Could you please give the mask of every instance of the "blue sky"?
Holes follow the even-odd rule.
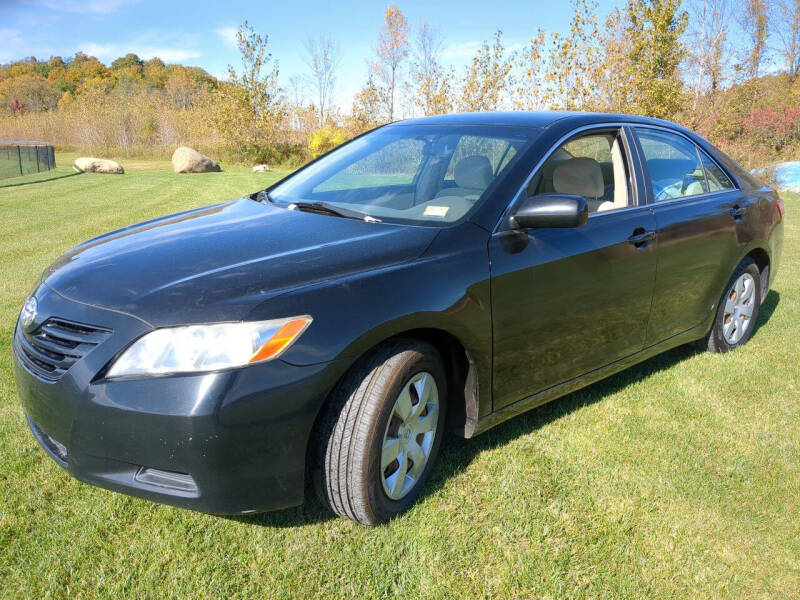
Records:
[[[366,77],[365,59],[372,54],[387,3],[373,0],[247,2],[239,0],[192,2],[161,0],[0,0],[0,63],[33,55],[41,59],[54,55],[69,56],[79,49],[106,62],[132,51],[144,58],[159,56],[166,61],[199,66],[218,76],[223,76],[227,64],[239,63],[232,36],[238,24],[246,18],[259,32],[269,34],[269,49],[280,64],[282,84],[286,85],[290,76],[305,73],[304,44],[309,36],[322,34],[330,36],[338,42],[342,55],[336,92],[337,104],[347,105]],[[425,19],[443,35],[445,60],[461,70],[481,41],[490,37],[495,29],[502,29],[508,47],[523,44],[541,27],[549,31],[567,30],[572,12],[570,0],[541,1],[483,0],[395,0],[413,27]],[[600,14],[604,15],[621,1],[600,0]]]

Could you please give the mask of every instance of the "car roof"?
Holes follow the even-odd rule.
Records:
[[[575,126],[588,125],[605,122],[639,123],[664,125],[681,130],[685,129],[680,126],[670,122],[658,119],[634,115],[603,113],[556,111],[507,111],[503,112],[485,112],[457,113],[418,118],[395,122],[396,125],[465,125],[530,127],[545,128],[557,122],[566,121]]]

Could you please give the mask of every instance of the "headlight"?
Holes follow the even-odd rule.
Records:
[[[158,329],[141,337],[118,357],[107,374],[109,378],[134,375],[208,371],[241,366],[277,358],[302,334],[312,321],[310,315],[289,318],[255,322],[227,323],[186,326]]]

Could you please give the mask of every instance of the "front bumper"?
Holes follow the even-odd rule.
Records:
[[[340,375],[336,363],[297,367],[278,360],[244,368],[216,373],[108,380],[96,376],[132,340],[150,329],[148,325],[133,316],[69,301],[44,285],[36,293],[40,311],[31,329],[53,317],[112,329],[111,336],[75,363],[59,379],[49,382],[24,365],[15,342],[14,371],[19,395],[34,436],[53,459],[75,478],[98,486],[160,502],[211,513],[234,514],[268,511],[303,503],[307,445],[316,415],[328,391]]]

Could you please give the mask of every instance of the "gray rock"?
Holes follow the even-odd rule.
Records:
[[[73,168],[76,172],[83,173],[124,174],[124,169],[120,164],[113,160],[90,157],[80,157],[75,160],[73,164]]]
[[[172,165],[175,173],[193,173],[216,172],[222,171],[219,164],[210,158],[201,154],[195,150],[188,147],[183,146],[176,149],[172,157]]]

